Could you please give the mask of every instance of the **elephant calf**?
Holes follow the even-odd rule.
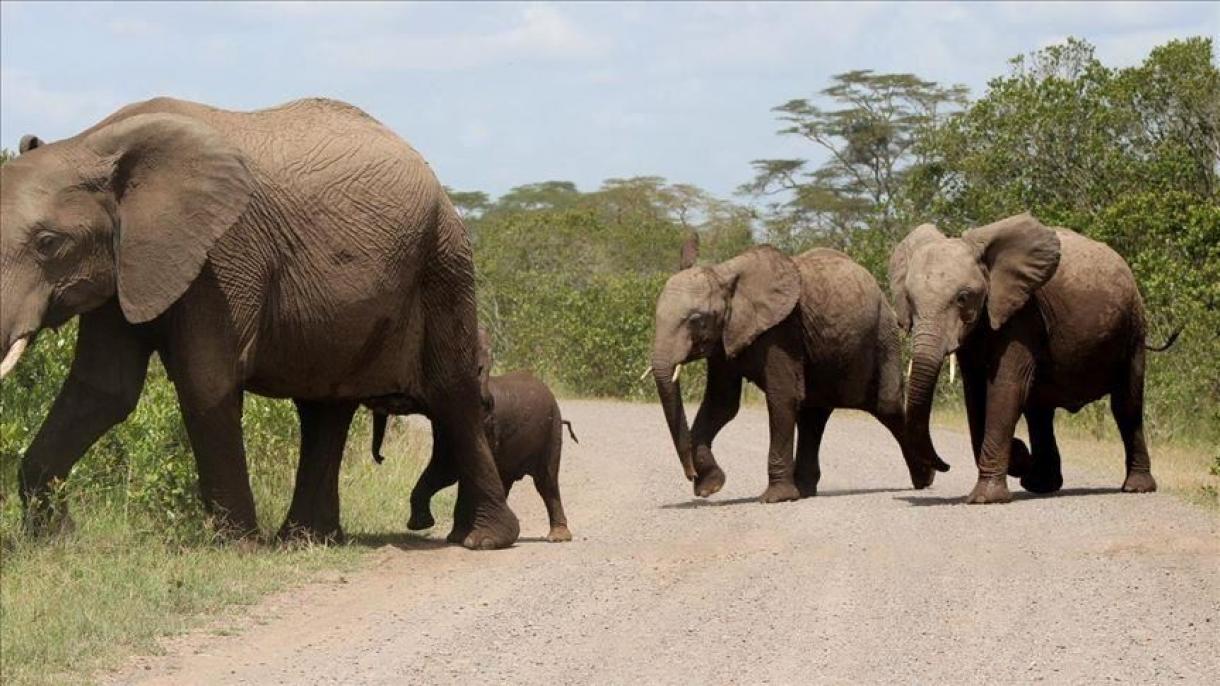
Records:
[[[573,440],[577,440],[568,421],[563,420],[555,397],[545,384],[528,372],[520,371],[486,379],[487,397],[484,402],[488,407],[484,427],[506,494],[514,482],[530,475],[548,510],[550,529],[547,540],[553,542],[571,541],[571,535],[563,508],[558,483],[564,424]],[[432,456],[411,494],[411,516],[407,527],[412,530],[430,529],[435,522],[430,510],[431,497],[438,491],[457,482],[457,475],[442,435],[435,435]],[[380,451],[388,414],[374,412],[373,456],[378,463],[383,460]]]

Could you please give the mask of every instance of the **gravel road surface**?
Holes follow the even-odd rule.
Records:
[[[522,541],[505,551],[472,552],[442,544],[445,529],[379,549],[374,565],[358,574],[282,594],[254,608],[236,635],[201,633],[172,641],[165,656],[137,659],[107,680],[123,683],[284,684],[520,683],[568,684],[1053,682],[1216,683],[1220,665],[1220,518],[1163,494],[1118,494],[1122,457],[1114,455],[1114,474],[1099,476],[1066,469],[1064,490],[1050,497],[1029,497],[1012,481],[1016,501],[996,507],[959,504],[976,478],[965,434],[938,430],[934,440],[954,469],[927,491],[912,491],[896,446],[881,425],[863,415],[837,412],[824,435],[821,495],[797,502],[763,506],[755,500],[765,487],[766,413],[746,408],[716,442],[716,454],[728,476],[725,489],[706,501],[691,496],[657,406],[597,401],[563,401],[581,444],[566,443],[561,484],[574,542],[547,544],[545,509],[528,482],[518,484],[509,501],[522,520]]]

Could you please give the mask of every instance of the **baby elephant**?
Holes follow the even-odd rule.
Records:
[[[548,511],[550,530],[546,540],[553,542],[571,541],[571,535],[563,509],[558,483],[562,443],[562,425],[566,425],[571,438],[578,443],[569,422],[562,419],[556,399],[547,386],[528,372],[520,371],[488,378],[487,387],[490,397],[484,402],[489,406],[484,426],[506,494],[514,482],[530,475]],[[411,493],[411,515],[407,527],[412,530],[430,529],[435,522],[430,510],[430,500],[436,492],[457,482],[458,476],[440,437],[434,433],[433,455]],[[384,458],[379,454],[388,414],[375,411],[372,448],[374,459],[380,463]]]

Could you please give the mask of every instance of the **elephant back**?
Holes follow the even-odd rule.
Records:
[[[818,247],[794,258],[803,283],[799,308],[810,358],[846,362],[854,359],[877,340],[879,323],[885,304],[883,293],[871,274],[845,254],[836,250]]]

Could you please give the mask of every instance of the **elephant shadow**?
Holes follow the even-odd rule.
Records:
[[[389,545],[404,551],[433,550],[449,547],[453,545],[442,538],[436,538],[412,533],[394,532],[387,532],[383,533],[369,533],[349,534],[348,543],[352,545],[371,548],[379,548]]]
[[[681,502],[659,505],[660,509],[695,509],[707,507],[718,507],[751,504],[761,504],[758,496],[715,500],[707,499],[693,499]],[[841,489],[820,491],[814,496],[808,496],[813,499],[883,493],[897,493],[910,490],[906,488],[862,488],[858,489]]]
[[[1012,493],[1013,502],[1033,500],[1053,499],[1063,497],[1105,495],[1119,493],[1121,489],[1114,487],[1077,487],[1075,488],[1065,488],[1053,493],[1040,494],[1023,491],[1016,491]],[[965,504],[966,495],[944,497],[915,495],[907,496],[896,496],[894,500],[901,500],[915,507],[941,506]]]

